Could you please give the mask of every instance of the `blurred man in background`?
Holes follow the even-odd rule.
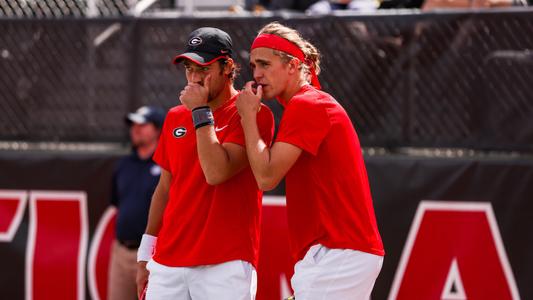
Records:
[[[136,255],[146,224],[152,194],[159,180],[161,171],[158,165],[153,162],[151,158],[156,148],[160,132],[165,116],[164,109],[152,106],[143,106],[133,113],[129,113],[125,118],[129,126],[129,132],[132,148],[132,152],[118,162],[113,175],[111,204],[118,208],[116,227],[116,238],[112,247],[109,278],[108,295],[108,300],[123,300],[136,299],[136,272],[137,268]]]

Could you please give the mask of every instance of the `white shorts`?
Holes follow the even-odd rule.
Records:
[[[257,287],[257,277],[255,269],[250,263],[240,260],[231,261],[219,264],[191,267],[169,267],[150,260],[146,266],[149,272],[148,285],[146,295],[146,300],[165,300],[169,299],[178,300],[254,300]]]
[[[347,249],[330,249],[318,243],[310,248],[303,259],[297,262],[295,266],[295,272],[291,280],[291,282],[296,300],[335,299],[341,299],[345,300],[354,299],[360,300],[369,299],[376,279],[380,272],[383,261],[383,257],[364,252]]]

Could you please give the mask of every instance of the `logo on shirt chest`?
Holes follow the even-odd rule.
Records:
[[[188,130],[184,127],[178,127],[173,130],[173,136],[176,138],[180,138],[186,135],[187,131]]]
[[[219,127],[217,126],[215,127],[215,131],[218,132],[222,131],[223,130],[227,127],[229,126],[227,125]]]
[[[154,165],[150,168],[150,172],[152,176],[159,176],[161,174],[161,170],[159,166],[158,165]]]

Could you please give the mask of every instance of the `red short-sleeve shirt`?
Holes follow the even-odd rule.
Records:
[[[214,264],[239,259],[250,262],[257,267],[259,245],[261,201],[262,196],[249,166],[225,182],[214,186],[208,185],[200,165],[197,151],[195,130],[192,121],[191,112],[181,105],[170,109],[163,126],[158,146],[153,158],[162,168],[172,173],[172,181],[153,260],[168,266],[192,266]],[[235,96],[221,107],[214,111],[215,127],[216,134],[221,144],[232,143],[245,146],[244,136],[237,110],[234,104]],[[268,143],[273,139],[274,123],[271,111],[264,104],[258,115],[257,120],[262,138]]]
[[[377,227],[367,175],[358,138],[350,119],[344,109],[327,93],[318,90],[306,84],[287,104],[282,118],[276,142],[284,142],[297,146],[303,150],[301,155],[286,176],[286,190],[289,230],[293,255],[296,261],[302,259],[310,246],[319,243],[330,248],[352,249],[383,256],[384,252],[382,241]]]

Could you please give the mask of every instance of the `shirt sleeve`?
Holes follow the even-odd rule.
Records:
[[[292,144],[313,155],[316,155],[322,142],[331,128],[331,124],[325,107],[319,102],[310,101],[306,99],[297,98],[293,98],[287,106],[281,120],[276,142],[283,142]]]
[[[172,129],[169,123],[169,119],[167,114],[167,117],[164,122],[160,135],[157,147],[155,152],[152,158],[154,162],[158,164],[162,168],[170,172],[170,164],[168,155],[167,151],[168,143],[168,137],[172,136]]]
[[[274,120],[273,115],[270,109],[265,105],[261,103],[261,108],[257,116],[257,124],[261,138],[263,139],[266,144],[270,146],[274,132]],[[224,144],[225,143],[231,142],[245,147],[245,139],[243,129],[240,121],[240,117],[237,112],[232,119],[229,125],[229,129],[230,135],[224,140]]]

